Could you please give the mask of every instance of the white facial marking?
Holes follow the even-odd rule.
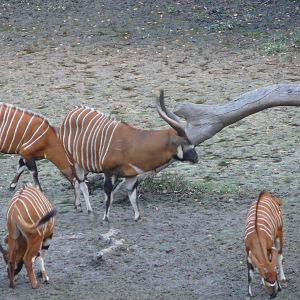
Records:
[[[43,246],[46,247],[50,245],[50,243],[51,239],[47,238],[49,239],[45,239],[43,242]]]
[[[183,159],[183,150],[181,145],[180,144],[177,148],[177,156],[179,159]]]
[[[278,285],[277,284],[276,280],[274,283],[270,283],[266,281],[264,281],[264,285],[271,287]]]

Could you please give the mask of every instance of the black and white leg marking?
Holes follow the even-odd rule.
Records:
[[[137,200],[137,196],[138,176],[136,176],[134,177],[126,178],[125,181],[129,199],[134,210],[134,220],[136,221],[140,218],[140,214],[138,209]]]
[[[247,263],[248,275],[248,295],[249,297],[253,297],[251,288],[251,284],[254,276],[254,268],[248,255],[247,259]]]
[[[276,248],[278,250],[277,263],[277,264],[279,268],[279,277],[280,281],[286,281],[286,278],[283,269],[283,265],[282,263],[283,259],[282,250],[282,245],[280,245],[280,240],[277,238],[275,242]],[[279,288],[281,289],[281,287],[279,284]]]
[[[280,281],[286,281],[286,278],[283,270],[283,266],[282,264],[283,258],[282,254],[278,254],[277,261],[277,263],[279,267],[279,277]]]
[[[85,181],[85,172],[77,163],[75,166],[76,173],[79,180],[78,182],[77,179],[74,185],[75,191],[75,209],[80,212],[82,212],[80,197],[81,192],[83,193],[86,204],[88,214],[92,212],[92,208],[89,199],[89,194],[88,187]]]
[[[25,170],[25,166],[26,166],[24,161],[22,157],[21,159],[20,157],[19,162],[15,176],[12,181],[10,185],[10,190],[14,190],[18,182],[20,177],[24,171]]]
[[[112,177],[108,174],[104,174],[104,183],[105,201],[105,213],[103,219],[104,221],[108,221],[109,219],[109,212],[111,201],[113,188]]]
[[[113,190],[112,193],[116,193],[125,181],[125,179],[121,179],[115,176],[113,176],[112,179],[113,186]]]
[[[35,186],[38,188],[42,191],[41,185],[40,185],[38,177],[38,172],[35,160],[34,158],[30,157],[30,158],[25,160],[25,163],[27,167],[31,173],[34,181]]]
[[[109,213],[110,207],[113,201],[114,194],[116,193],[123,183],[124,181],[124,179],[119,179],[119,178],[115,176],[111,176],[107,174],[104,174],[104,182],[105,202],[105,213],[103,219],[103,220],[108,221],[109,219]]]
[[[23,265],[23,261],[20,262],[19,263],[18,261],[17,266],[14,272],[15,276],[22,270]]]
[[[39,270],[43,281],[45,283],[49,283],[49,278],[46,272],[45,267],[44,260],[40,254],[37,258],[36,256],[35,262],[37,262],[39,266]]]

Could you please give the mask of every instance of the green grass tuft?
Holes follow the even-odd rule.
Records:
[[[218,182],[215,183],[203,181],[188,181],[178,175],[168,173],[164,173],[159,176],[148,178],[141,183],[140,188],[140,192],[148,192],[154,194],[186,194],[193,195],[206,193],[210,194],[215,193],[227,194],[234,193],[239,193],[240,189],[237,185],[226,183],[220,185]]]
[[[295,31],[297,32],[294,32],[291,36],[293,46],[300,46],[300,31]]]
[[[213,24],[211,24],[208,28],[210,31],[215,32],[224,32],[228,31],[233,30],[233,24],[229,21],[223,21]]]
[[[273,40],[265,45],[264,50],[266,54],[271,55],[278,53],[284,52],[288,50],[292,47],[299,47],[300,45],[300,31],[296,31],[287,35],[283,36],[274,37]]]
[[[287,41],[283,39],[278,39],[280,40],[275,40],[273,41],[275,42],[269,43],[264,47],[264,51],[269,55],[276,54],[274,53],[279,53],[287,51],[289,47],[288,46]]]

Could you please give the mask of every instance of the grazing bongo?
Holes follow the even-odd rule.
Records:
[[[18,168],[15,176],[10,185],[10,189],[15,189],[17,183],[26,166],[32,174],[35,186],[42,190],[38,178],[38,172],[35,160],[46,159],[52,162],[75,187],[75,197],[80,197],[80,189],[83,193],[85,198],[88,197],[88,190],[84,181],[79,182],[74,167],[58,137],[55,129],[43,116],[23,110],[14,106],[8,104],[0,103],[0,152],[5,153],[17,154],[21,155]],[[91,211],[91,207],[88,207],[88,211]]]
[[[134,210],[134,219],[138,220],[140,216],[137,204],[137,191],[138,179],[162,168],[173,160],[188,161],[194,163],[198,161],[198,156],[194,146],[189,140],[187,136],[184,128],[177,118],[165,108],[163,92],[161,90],[160,97],[157,101],[157,108],[159,115],[173,128],[160,130],[146,130],[134,128],[124,122],[118,121],[107,115],[87,107],[76,107],[67,115],[62,124],[60,130],[60,139],[65,148],[66,152],[71,156],[75,164],[75,167],[80,180],[84,180],[85,171],[96,173],[104,173],[104,189],[106,197],[105,201],[106,207],[103,220],[108,220],[110,204],[112,200],[113,194],[117,189],[121,181],[117,178],[125,178],[125,181],[129,198]]]
[[[15,275],[19,273],[24,262],[32,288],[38,288],[38,284],[33,269],[33,265],[34,261],[38,261],[40,265],[40,269],[44,283],[49,281],[44,265],[44,261],[40,252],[43,249],[48,249],[50,241],[53,235],[56,211],[51,204],[40,190],[30,185],[26,185],[17,191],[9,203],[7,213],[7,221],[8,235],[6,240],[8,245],[7,252],[1,247],[1,251],[7,261],[9,281],[9,287],[13,289]]]
[[[283,222],[281,206],[281,201],[279,198],[273,197],[267,192],[261,192],[257,200],[253,202],[247,216],[245,231],[245,245],[247,257],[248,277],[248,296],[252,298],[251,284],[254,273],[254,266],[258,269],[262,282],[270,296],[274,298],[281,289],[277,276],[276,265],[278,264],[279,268],[280,280],[284,282],[285,278],[282,265],[283,233]]]

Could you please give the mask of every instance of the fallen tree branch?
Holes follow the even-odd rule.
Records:
[[[229,102],[222,105],[214,105],[196,104],[188,103],[177,106],[174,112],[176,115],[185,119],[187,123],[185,128],[188,136],[194,145],[198,145],[204,141],[210,138],[227,126],[236,122],[250,115],[269,108],[279,106],[300,106],[300,84],[278,84],[257,89],[246,93]]]
[[[116,239],[115,237],[119,232],[119,230],[115,229],[110,229],[106,234],[102,234],[99,238],[110,244],[111,245],[107,247],[96,253],[95,257],[97,260],[101,260],[108,255],[115,252],[115,251],[119,249],[123,249],[124,247],[125,240],[123,239]]]

